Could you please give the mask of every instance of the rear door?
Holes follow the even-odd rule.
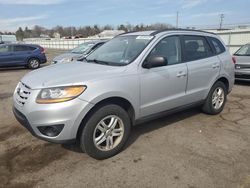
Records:
[[[187,99],[190,103],[197,102],[205,99],[213,83],[217,78],[220,72],[220,68],[221,64],[220,60],[214,52],[208,41],[206,37],[202,36],[184,35],[186,36],[182,36],[182,52],[183,60],[187,63],[188,71],[188,82],[186,91]]]
[[[32,54],[32,51],[30,47],[29,46],[21,45],[14,45],[13,48],[13,54],[15,58],[15,64],[21,65],[25,65],[27,62],[28,57]]]

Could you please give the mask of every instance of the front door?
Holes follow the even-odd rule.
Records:
[[[168,66],[157,67],[149,69],[143,69],[140,75],[141,93],[141,104],[140,109],[141,113],[141,117],[143,117],[161,112],[172,109],[188,102],[185,99],[185,93],[187,82],[187,67],[186,63],[181,63],[181,47],[180,40],[179,36],[170,36],[161,40],[152,50],[146,59],[153,56],[160,56],[165,58],[168,62]]]

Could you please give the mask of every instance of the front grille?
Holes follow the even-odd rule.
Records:
[[[16,93],[15,97],[18,104],[23,106],[23,104],[24,106],[26,102],[29,96],[30,96],[31,90],[28,86],[21,82],[20,82],[17,87],[16,92]]]

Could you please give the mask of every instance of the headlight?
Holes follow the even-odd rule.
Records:
[[[64,87],[59,87],[42,89],[38,95],[36,101],[37,103],[42,104],[46,104],[63,102],[71,100],[77,97],[85,91],[87,87],[85,86],[68,86]]]

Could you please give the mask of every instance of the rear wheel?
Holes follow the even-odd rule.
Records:
[[[227,98],[227,91],[226,87],[224,83],[220,81],[219,81],[215,83],[211,89],[205,102],[202,108],[203,112],[204,112],[208,114],[215,115],[220,113],[223,109],[225,105]]]
[[[80,142],[80,146],[82,150],[92,157],[96,159],[103,159],[111,157],[115,155],[121,151],[127,140],[129,135],[131,126],[130,119],[127,113],[124,109],[117,105],[109,104],[111,105],[106,105],[99,108],[93,113],[86,123],[81,135]]]
[[[30,60],[29,58],[28,64],[28,68],[32,69],[36,69],[40,67],[40,63],[39,59],[35,58],[31,58]]]

